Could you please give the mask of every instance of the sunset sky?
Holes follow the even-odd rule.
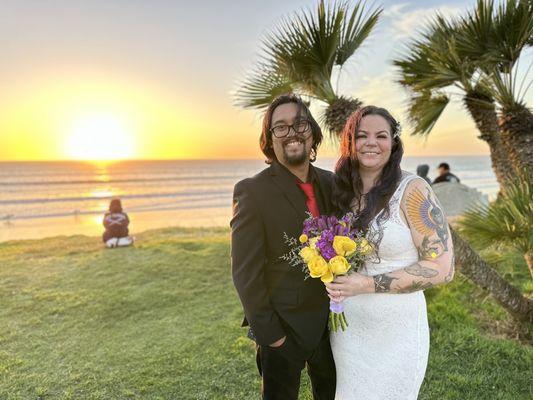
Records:
[[[259,1],[252,0],[222,1],[104,0],[81,1],[1,0],[0,31],[2,58],[0,65],[0,161],[117,158],[148,159],[258,158],[259,113],[233,107],[231,95],[237,84],[256,59],[262,34],[284,16],[306,6],[315,7],[316,1],[281,0]],[[375,104],[389,108],[400,120],[404,120],[406,95],[393,81],[395,71],[390,61],[425,18],[432,16],[437,9],[448,16],[459,13],[474,1],[447,1],[375,2],[384,6],[385,12],[371,37],[353,58],[341,77],[339,87],[342,94],[360,98],[367,104]],[[407,155],[488,154],[488,148],[476,136],[475,128],[456,98],[427,140],[404,136]],[[527,66],[533,58],[529,52],[521,63]],[[335,155],[335,148],[323,149],[322,154]],[[525,99],[532,104],[531,94]]]

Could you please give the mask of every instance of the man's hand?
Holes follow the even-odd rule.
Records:
[[[283,337],[275,342],[269,345],[271,347],[276,348],[282,346],[286,339],[286,336]]]

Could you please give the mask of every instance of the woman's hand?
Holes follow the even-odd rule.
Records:
[[[345,298],[362,294],[374,293],[374,283],[372,277],[360,274],[361,273],[351,273],[353,274],[340,276],[336,277],[334,281],[330,283],[325,283],[328,295],[332,301],[339,302],[343,301]]]

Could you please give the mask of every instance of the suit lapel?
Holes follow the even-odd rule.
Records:
[[[301,220],[307,219],[307,213],[306,197],[305,195],[296,184],[296,177],[286,170],[278,163],[274,161],[270,168],[270,174],[274,183],[288,200],[296,214]]]

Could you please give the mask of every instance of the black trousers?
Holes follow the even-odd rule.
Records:
[[[307,365],[307,369],[311,382],[314,400],[333,400],[335,396],[336,378],[335,366],[331,350],[328,331],[326,330],[316,349],[310,352],[305,351],[288,335],[284,343],[280,347],[274,348],[267,346],[257,346],[256,362],[262,378],[262,400],[297,400],[300,386],[301,371]]]

